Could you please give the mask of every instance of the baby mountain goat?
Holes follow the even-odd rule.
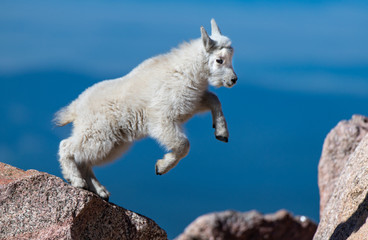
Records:
[[[73,129],[70,137],[61,141],[59,149],[59,158],[64,178],[76,187],[87,189],[97,194],[102,198],[108,199],[110,194],[100,183],[96,178],[92,170],[92,166],[104,164],[121,156],[123,152],[127,150],[134,140],[149,136],[155,139],[169,151],[162,159],[158,160],[155,166],[156,174],[164,174],[177,165],[179,161],[187,155],[189,150],[189,142],[182,129],[181,125],[196,113],[211,110],[216,139],[227,143],[229,135],[225,118],[222,111],[221,104],[216,95],[208,90],[208,85],[231,87],[236,83],[237,77],[232,66],[233,50],[230,39],[221,34],[216,22],[212,18],[211,23],[212,33],[210,37],[202,26],[201,29],[201,38],[181,45],[168,53],[151,58],[143,62],[124,77],[100,82],[87,89],[73,102],[56,113],[55,121],[58,126],[63,126],[69,123],[73,122]]]

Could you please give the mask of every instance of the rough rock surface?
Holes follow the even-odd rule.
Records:
[[[199,217],[186,228],[184,232],[175,239],[177,240],[261,240],[265,239],[270,240],[308,240],[312,239],[317,227],[315,223],[303,216],[295,217],[283,209],[273,214],[263,215],[255,211],[253,211],[242,213],[231,211],[227,211],[207,214]]]
[[[320,193],[320,213],[322,213],[327,203],[334,191],[336,183],[349,157],[355,150],[362,139],[368,132],[368,118],[360,115],[353,115],[351,120],[339,122],[337,126],[330,131],[325,140],[318,168],[318,181]]]
[[[60,178],[34,170],[24,171],[0,162],[0,239],[92,239],[158,239],[167,239],[166,233],[152,220],[143,216],[107,202],[87,191],[75,188],[62,181]]]
[[[345,161],[345,164],[341,163],[340,174],[337,180],[332,194],[324,208],[323,212],[321,214],[321,220],[313,240],[343,240],[347,239],[354,240],[358,240],[368,239],[368,225],[367,221],[368,217],[368,134],[363,137],[353,153],[349,157],[345,157],[342,159],[336,159],[339,161]],[[350,135],[347,129],[346,133]],[[330,171],[334,171],[334,169],[330,169]],[[364,119],[363,117],[363,122],[366,123]],[[367,131],[367,129],[362,130]]]

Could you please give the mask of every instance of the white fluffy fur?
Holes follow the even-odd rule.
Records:
[[[92,170],[93,166],[103,164],[119,157],[126,151],[134,140],[149,136],[155,139],[169,151],[163,158],[156,162],[156,173],[160,175],[167,172],[186,156],[189,150],[189,142],[182,130],[181,124],[198,112],[211,110],[216,139],[227,142],[229,136],[225,119],[222,111],[220,102],[216,95],[208,91],[208,85],[232,87],[237,79],[232,66],[232,59],[233,51],[230,40],[221,34],[217,24],[211,19],[212,33],[211,38],[201,26],[201,38],[181,45],[167,54],[157,56],[146,60],[125,76],[117,79],[103,81],[94,85],[86,90],[68,106],[62,109],[56,114],[55,121],[60,126],[73,122],[73,129],[70,137],[61,141],[59,151],[59,159],[64,177],[74,186],[87,189],[106,199],[109,197],[109,193],[97,180]]]

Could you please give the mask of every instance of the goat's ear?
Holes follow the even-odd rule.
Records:
[[[201,26],[201,36],[203,44],[207,52],[211,51],[215,46],[215,41],[210,38],[207,33],[203,26]]]
[[[211,20],[211,35],[221,35],[221,32],[217,24],[213,18]]]

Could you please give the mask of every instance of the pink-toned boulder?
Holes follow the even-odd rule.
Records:
[[[24,171],[0,162],[0,240],[25,239],[100,239],[119,239],[156,240],[167,239],[167,234],[153,220],[105,201],[101,199],[97,196],[87,191],[72,187],[57,177],[52,175],[34,170]]]
[[[340,121],[337,126],[330,131],[325,140],[318,168],[318,182],[320,194],[320,214],[322,217],[322,213],[328,201],[332,195],[335,189],[337,180],[340,176],[343,169],[350,156],[355,150],[362,139],[368,132],[368,118],[361,115],[353,115],[351,120]]]
[[[311,240],[316,230],[316,224],[304,216],[295,217],[283,209],[273,214],[263,215],[256,211],[252,211],[243,213],[232,211],[227,211],[207,214],[199,217],[186,228],[184,232],[174,240],[259,240]]]
[[[346,143],[340,145],[336,145],[336,148],[343,146],[346,149],[344,154],[337,155],[336,152],[345,151],[342,149],[332,151],[332,145],[330,152],[335,154],[336,158],[330,157],[325,153],[326,166],[328,159],[339,162],[339,167],[330,169],[329,171],[338,171],[333,182],[330,183],[334,185],[332,193],[328,188],[328,193],[324,193],[322,188],[321,193],[331,195],[325,204],[322,212],[320,212],[321,218],[314,240],[363,240],[368,239],[368,149],[367,118],[360,116],[354,116],[350,123],[344,122],[335,128],[340,130],[340,135],[335,134],[335,142],[341,142],[345,141]],[[328,169],[325,168],[326,173],[332,177],[333,173],[328,173]],[[349,144],[353,149],[346,148]],[[331,163],[328,163],[331,167],[335,165]],[[352,120],[356,122],[352,125]]]

